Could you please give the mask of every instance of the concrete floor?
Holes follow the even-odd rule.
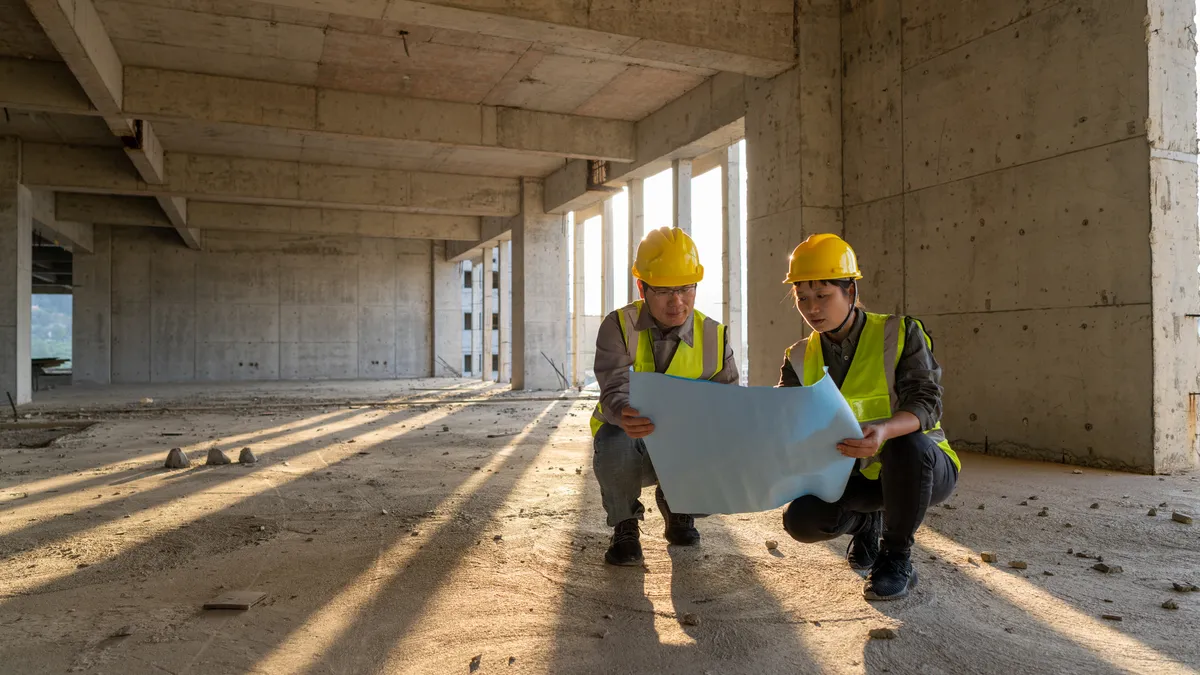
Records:
[[[35,404],[36,420],[68,413],[99,422],[43,448],[0,448],[0,671],[27,673],[470,673],[472,658],[481,656],[479,673],[1195,673],[1200,666],[1200,646],[1195,640],[1200,594],[1174,592],[1172,582],[1199,582],[1200,529],[1170,521],[1171,510],[1200,512],[1200,484],[1192,475],[1139,476],[964,454],[964,476],[948,507],[933,508],[917,540],[921,584],[911,599],[872,605],[860,599],[861,581],[841,561],[845,540],[805,546],[786,538],[776,512],[704,519],[701,548],[666,549],[656,508],[644,524],[645,568],[613,570],[600,562],[607,536],[591,467],[587,421],[591,402],[515,397],[494,387],[458,381],[393,382],[55,390]],[[231,589],[261,590],[267,600],[245,612],[201,610],[203,602]],[[232,454],[249,445],[261,457],[257,466],[201,466],[213,443]],[[196,464],[190,469],[168,472],[160,464],[171,446],[184,446]],[[1099,555],[1125,572],[1105,576],[1067,550]],[[900,631],[896,641],[868,640],[869,629],[887,626]],[[981,564],[979,551],[997,552],[1001,564]],[[683,613],[695,613],[699,625],[681,625]],[[1008,569],[1009,560],[1027,561],[1027,571]],[[0,431],[0,446],[13,445],[14,434]]]

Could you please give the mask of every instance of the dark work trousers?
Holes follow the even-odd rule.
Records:
[[[607,515],[607,524],[612,527],[625,520],[633,518],[643,520],[644,508],[639,498],[642,488],[657,484],[658,480],[643,440],[630,438],[621,427],[606,423],[599,428],[593,442],[594,449],[593,470],[601,489],[602,502]]]
[[[808,543],[825,541],[844,534],[855,534],[869,521],[867,514],[881,510],[884,514],[883,549],[898,553],[908,553],[914,542],[914,534],[922,522],[929,506],[944,501],[952,494],[957,480],[957,470],[949,456],[924,434],[915,432],[886,442],[881,452],[883,466],[878,480],[867,479],[855,469],[841,498],[834,504],[809,495],[794,500],[787,508],[783,517],[785,530],[796,540]]]

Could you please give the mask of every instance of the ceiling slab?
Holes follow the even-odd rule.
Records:
[[[704,82],[706,77],[690,73],[647,68],[640,66],[631,66],[572,112],[579,115],[634,121],[640,120]]]
[[[112,135],[104,121],[98,117],[85,117],[76,115],[8,110],[6,114],[0,116],[0,136],[15,136],[29,142],[89,145],[109,147],[121,147],[120,141]]]
[[[628,69],[626,64],[610,61],[600,61],[589,58],[530,51],[522,59],[522,67],[514,68],[496,88],[484,99],[486,104],[564,113],[573,111]]]
[[[61,57],[23,0],[0,0],[0,55],[29,59],[61,61]]]

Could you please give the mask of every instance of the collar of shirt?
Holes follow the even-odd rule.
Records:
[[[672,328],[666,331],[661,330],[651,314],[647,303],[643,305],[638,317],[633,326],[636,331],[650,330],[654,341],[675,338],[693,348],[693,332],[694,317],[690,314],[682,326]]]
[[[832,341],[825,334],[821,334],[821,340],[825,347],[831,349],[837,354],[850,354],[854,352],[864,326],[865,326],[866,314],[863,310],[856,310],[856,315],[851,329],[846,338],[839,344]]]

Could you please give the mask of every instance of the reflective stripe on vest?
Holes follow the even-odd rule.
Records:
[[[700,312],[693,310],[693,345],[689,346],[681,339],[665,374],[688,379],[709,380],[722,369],[725,350],[725,326],[708,318]],[[634,364],[634,370],[638,372],[656,372],[653,349],[653,342],[649,331],[632,331],[645,303],[640,300],[616,311],[627,351]],[[601,425],[608,423],[603,414],[601,405],[597,403],[591,421],[591,430],[594,437]]]
[[[851,365],[840,390],[860,423],[889,419],[898,406],[898,399],[895,388],[895,370],[905,346],[907,321],[904,317],[867,313]],[[824,376],[824,362],[820,336],[814,333],[809,339],[805,349],[802,381],[805,386],[812,386]],[[948,442],[939,420],[933,428],[925,432],[950,458],[957,468],[961,469],[960,461]],[[868,479],[877,479],[882,468],[880,454],[860,460],[860,472]],[[929,347],[933,344],[922,328],[921,333]]]

